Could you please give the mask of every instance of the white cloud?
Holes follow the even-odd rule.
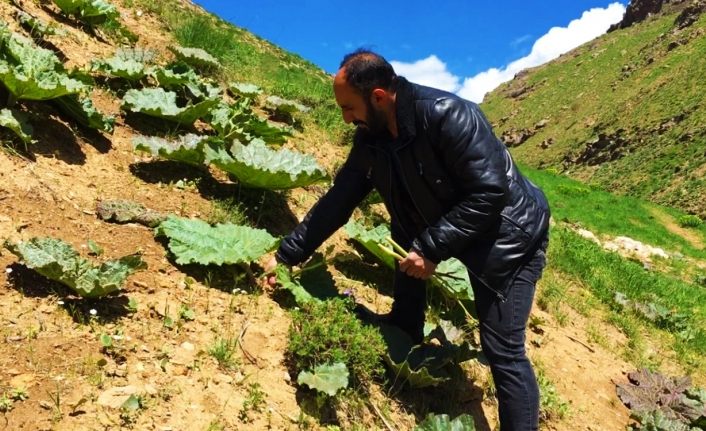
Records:
[[[454,75],[447,70],[446,64],[439,59],[435,54],[413,63],[405,63],[397,61],[390,62],[397,74],[404,76],[409,80],[416,83],[433,87],[448,91],[457,91],[460,87],[460,78]]]
[[[584,12],[581,18],[571,21],[567,27],[554,27],[536,41],[530,53],[526,56],[514,61],[502,68],[491,68],[472,77],[466,77],[460,85],[461,78],[448,71],[445,63],[434,55],[413,63],[391,62],[397,73],[406,77],[411,81],[454,92],[467,99],[477,102],[481,102],[485,94],[504,82],[511,80],[517,73],[524,69],[541,65],[597,37],[606,32],[609,26],[620,21],[625,13],[625,6],[619,3],[614,3],[605,8],[594,8]]]

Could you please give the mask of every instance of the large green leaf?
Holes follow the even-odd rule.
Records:
[[[199,81],[200,79],[199,75],[189,66],[182,64],[177,64],[169,66],[156,68],[151,72],[161,87],[168,89],[180,88],[189,83],[194,83]]]
[[[306,385],[310,388],[326,394],[329,396],[335,396],[338,391],[348,386],[349,372],[345,364],[339,362],[332,365],[321,365],[314,368],[311,372],[307,371],[303,371],[298,375],[297,382],[301,385]]]
[[[21,10],[18,10],[15,16],[21,26],[25,29],[34,37],[42,38],[51,35],[62,35],[64,32],[58,29],[58,27],[53,23],[49,24],[42,20]]]
[[[306,113],[312,110],[308,107],[295,101],[284,99],[280,97],[276,96],[269,96],[266,100],[266,106],[275,111],[280,113],[287,114],[292,114],[298,112]]]
[[[160,86],[168,90],[183,94],[194,100],[198,100],[218,98],[222,97],[222,90],[217,84],[207,79],[202,78],[194,69],[187,65],[182,63],[178,63],[164,67],[154,68],[151,74],[158,82]]]
[[[438,287],[445,296],[454,300],[461,301],[463,306],[473,313],[473,306],[472,302],[474,297],[467,270],[464,264],[453,258],[440,263],[436,270],[436,274],[429,280],[432,285]],[[351,220],[344,227],[349,237],[359,243],[388,267],[394,270],[394,258],[384,251],[381,245],[389,249],[391,245],[387,240],[391,235],[389,227],[383,224],[369,230],[356,221]]]
[[[169,249],[175,255],[177,264],[186,264],[195,263],[203,265],[214,265],[249,263],[257,259],[276,248],[278,241],[264,230],[230,224],[219,224],[212,226],[202,220],[170,217],[157,227],[156,236],[166,236],[169,240]]]
[[[253,99],[262,93],[262,89],[256,85],[249,83],[231,82],[228,87],[234,95]]]
[[[327,180],[328,176],[312,156],[298,153],[285,149],[277,151],[271,150],[262,140],[255,140],[246,146],[236,142],[233,146],[230,154],[223,148],[205,148],[208,161],[224,171],[234,175],[245,186],[255,188],[275,190],[288,189],[304,186]]]
[[[209,141],[209,137],[200,135],[188,134],[179,137],[174,140],[169,140],[158,137],[151,137],[139,135],[133,138],[132,142],[135,150],[145,152],[164,159],[176,161],[198,166],[204,165],[205,160],[204,149],[204,145]]]
[[[177,46],[178,47],[169,47],[169,48],[179,60],[200,70],[207,70],[221,67],[220,62],[214,57],[203,49]]]
[[[343,227],[348,236],[359,243],[383,263],[387,268],[395,269],[395,261],[394,257],[384,251],[380,246],[390,247],[387,244],[386,238],[391,236],[391,232],[388,226],[384,224],[379,225],[372,229],[368,229],[361,224],[352,219]]]
[[[452,421],[447,414],[435,415],[430,413],[425,419],[425,420],[415,427],[415,431],[475,431],[475,427],[473,419],[470,415],[464,414],[457,417]]]
[[[261,139],[267,143],[273,145],[284,143],[288,137],[292,135],[291,129],[286,127],[280,127],[272,125],[265,119],[259,118],[251,109],[251,100],[246,98],[241,100],[234,104],[230,105],[223,103],[219,104],[211,110],[208,121],[221,137],[226,140],[232,140],[236,139],[245,142],[249,142],[257,138]]]
[[[28,143],[32,142],[32,136],[33,130],[31,126],[27,121],[26,117],[22,113],[9,109],[0,109],[0,127],[4,127],[13,131],[24,143]]]
[[[444,337],[436,337],[438,343],[434,344],[429,343],[416,346],[408,334],[398,327],[380,323],[380,331],[387,347],[387,352],[384,359],[390,368],[393,376],[393,384],[397,385],[408,384],[414,388],[434,386],[449,380],[449,375],[446,368],[450,365],[460,363],[478,357],[479,351],[472,349],[467,341],[458,345],[451,343]],[[438,327],[436,331],[444,331]]]
[[[135,271],[146,267],[139,254],[126,256],[117,260],[106,261],[97,267],[81,256],[68,244],[59,239],[51,238],[35,238],[28,241],[15,244],[6,242],[5,247],[20,258],[28,268],[32,269],[46,277],[66,285],[82,297],[93,298],[105,296],[122,288],[127,277]]]
[[[466,301],[473,301],[474,295],[470,282],[467,268],[462,262],[457,259],[451,258],[440,263],[436,268],[437,276],[431,278],[432,285],[439,287],[444,295],[450,298]]]
[[[89,97],[83,97],[76,95],[66,95],[51,101],[60,111],[69,116],[83,126],[93,129],[104,131],[108,133],[112,133],[114,129],[115,117],[105,115],[96,109],[92,101]]]
[[[38,47],[30,40],[22,36],[9,32],[5,27],[0,30],[0,80],[15,99],[36,100],[48,100],[71,94],[75,94],[87,90],[87,86],[80,81],[69,77],[60,61],[52,51]]]
[[[93,25],[101,24],[111,18],[116,18],[119,14],[118,10],[111,4],[104,0],[53,0],[56,5],[61,9],[63,13],[74,17],[88,24]]]
[[[145,64],[136,60],[115,56],[113,57],[101,60],[94,60],[91,64],[91,71],[95,72],[99,72],[110,77],[121,78],[133,82],[141,81],[149,72]]]
[[[177,106],[177,97],[176,93],[166,91],[161,88],[147,88],[142,90],[133,89],[128,91],[124,97],[122,107],[125,110],[163,119],[186,125],[192,124],[198,119],[206,116],[211,108],[218,103],[218,99],[207,99],[195,104],[190,104],[184,107]]]

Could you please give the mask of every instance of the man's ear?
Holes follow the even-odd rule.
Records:
[[[388,92],[380,88],[376,88],[371,92],[370,101],[374,106],[379,108],[385,105],[389,98]]]

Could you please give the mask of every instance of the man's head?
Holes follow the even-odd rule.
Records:
[[[391,119],[394,119],[395,111],[395,80],[396,76],[392,67],[384,58],[377,54],[366,50],[358,50],[345,56],[334,79],[334,91],[337,103],[341,107],[343,118],[346,123],[352,123],[374,135],[382,135],[388,131]]]

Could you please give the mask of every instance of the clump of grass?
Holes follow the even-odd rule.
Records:
[[[218,337],[208,349],[209,355],[216,359],[220,367],[227,369],[235,368],[238,364],[238,360],[236,356],[236,351],[238,344],[238,340],[235,338]]]
[[[242,204],[233,198],[214,200],[211,212],[208,216],[208,222],[212,224],[223,223],[230,223],[238,225],[248,225],[248,219]]]
[[[352,311],[354,304],[352,300],[345,299],[332,299],[318,303],[312,303],[293,313],[289,334],[290,341],[287,350],[287,356],[296,373],[305,370],[310,370],[320,364],[344,363],[348,369],[354,386],[366,386],[383,375],[384,369],[380,358],[386,348],[381,336],[375,328],[363,325],[355,316]]]
[[[693,215],[683,215],[678,218],[678,224],[682,227],[689,227],[694,228],[699,227],[703,224],[703,220],[697,216]]]

